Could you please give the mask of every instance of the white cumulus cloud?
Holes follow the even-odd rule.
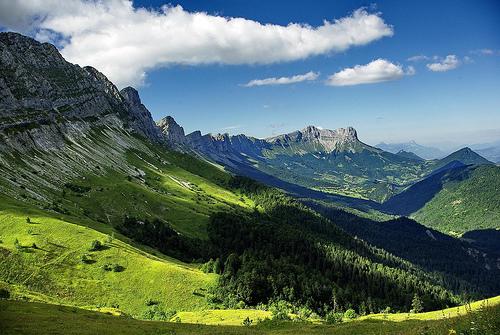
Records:
[[[322,25],[315,27],[306,24],[292,23],[286,25],[266,24],[243,18],[224,17],[201,12],[188,12],[180,6],[163,6],[159,9],[135,8],[130,0],[18,0],[14,1],[0,0],[0,27],[28,33],[43,40],[53,40],[57,34],[61,52],[69,61],[83,65],[92,65],[104,73],[119,86],[142,84],[148,71],[158,67],[179,64],[193,65],[214,63],[225,64],[266,64],[304,59],[311,56],[343,51],[355,46],[364,45],[384,37],[393,35],[393,28],[384,22],[379,13],[371,13],[364,9],[359,9],[340,19],[324,21]]]
[[[460,65],[460,61],[456,55],[449,55],[444,58],[445,59],[440,59],[440,61],[434,63],[430,63],[426,65],[429,70],[435,72],[443,72],[451,70],[456,68]]]
[[[316,80],[320,74],[315,72],[311,71],[304,74],[291,76],[292,77],[280,77],[278,78],[274,77],[262,79],[255,79],[250,81],[242,86],[249,87],[257,86],[274,85],[278,85],[291,84],[305,81],[309,81]]]
[[[365,65],[357,65],[351,68],[346,68],[332,75],[327,79],[326,84],[332,86],[349,86],[363,84],[368,84],[396,80],[400,79],[406,75],[411,75],[415,74],[415,70],[413,67],[409,67],[405,70],[401,65],[394,64],[384,59],[377,59]]]

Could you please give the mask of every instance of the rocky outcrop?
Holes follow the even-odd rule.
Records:
[[[157,125],[155,124],[149,111],[142,103],[137,90],[131,87],[126,87],[119,92],[128,106],[129,112],[127,116],[128,125],[138,133],[155,142],[161,143],[163,139],[161,131]]]
[[[165,140],[172,146],[177,146],[181,145],[181,146],[186,144],[186,138],[184,130],[181,126],[177,124],[173,117],[167,116],[158,121],[157,124]]]
[[[358,148],[361,142],[358,139],[356,130],[351,127],[343,128],[339,128],[335,130],[323,129],[313,126],[309,126],[304,129],[287,134],[277,136],[267,139],[267,141],[275,145],[283,147],[292,147],[292,146],[312,144],[319,148],[322,148],[325,153],[330,153],[334,151],[341,151]]]
[[[28,37],[15,33],[0,33],[0,148],[25,151],[35,149],[48,150],[59,149],[80,137],[87,136],[93,128],[112,127],[134,132],[156,142],[161,141],[162,136],[146,108],[141,104],[136,91],[131,88],[125,89],[123,96],[119,91],[102,73],[91,67],[82,67],[67,62],[53,45],[46,43],[40,43]]]

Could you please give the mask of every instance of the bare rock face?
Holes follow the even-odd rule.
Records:
[[[290,147],[302,145],[314,145],[316,149],[328,153],[330,153],[334,151],[355,150],[359,149],[361,143],[358,138],[356,130],[352,127],[340,128],[333,130],[318,128],[314,126],[309,126],[304,129],[287,134],[281,135],[267,139],[268,142],[281,147]]]
[[[40,43],[19,33],[0,33],[0,147],[24,151],[33,149],[50,150],[63,147],[70,141],[86,136],[95,127],[114,127],[137,133],[156,142],[161,141],[161,134],[147,110],[141,103],[137,95],[131,100],[132,88],[125,89],[129,94],[122,95],[116,87],[102,73],[91,67],[82,67],[67,62],[53,45],[46,43]]]
[[[142,103],[137,90],[131,87],[126,87],[119,92],[127,104],[129,112],[127,118],[130,127],[147,138],[155,142],[161,143],[163,138],[162,137],[161,131],[155,124],[149,111]]]
[[[173,117],[167,116],[157,122],[157,126],[158,126],[167,142],[172,146],[177,146],[186,144],[186,138],[184,130],[181,126],[177,124]]]

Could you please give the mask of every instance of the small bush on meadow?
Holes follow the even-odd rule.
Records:
[[[159,302],[150,298],[148,299],[146,299],[145,304],[147,306],[151,306],[160,304],[159,303]]]
[[[169,321],[177,312],[174,310],[169,310],[165,311],[161,309],[158,305],[154,305],[149,308],[143,313],[143,318],[149,320]]]
[[[87,254],[83,254],[81,257],[81,261],[85,264],[90,264],[94,262],[91,256]]]
[[[114,263],[115,264],[109,263],[107,263],[102,266],[102,267],[105,271],[122,272],[123,272],[125,268],[122,266],[118,264]]]
[[[253,321],[254,320],[251,320],[248,316],[243,320],[242,325],[248,327],[252,325]]]
[[[345,311],[343,317],[346,319],[351,320],[357,318],[358,316],[354,309],[349,309]]]
[[[292,313],[291,306],[288,302],[281,300],[274,303],[270,306],[270,309],[272,313],[272,319],[275,320],[290,320],[290,319],[289,313]]]
[[[18,251],[22,251],[24,248],[20,243],[18,239],[16,238],[14,241],[14,246]]]
[[[98,251],[102,249],[103,248],[103,244],[98,240],[93,240],[89,249],[89,251]]]
[[[343,313],[330,311],[332,312],[327,313],[325,317],[325,322],[328,324],[337,324],[342,322],[343,320]]]

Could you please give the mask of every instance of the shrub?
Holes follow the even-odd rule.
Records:
[[[334,312],[332,311],[328,313],[327,314],[325,317],[325,322],[328,324],[337,324],[342,322],[343,320],[343,314],[339,312]]]
[[[210,260],[207,262],[201,265],[200,270],[204,272],[205,273],[209,273],[213,272],[213,267],[214,261],[211,257]]]
[[[349,309],[345,311],[343,317],[346,319],[351,320],[357,318],[358,316],[354,309]]]
[[[122,266],[118,264],[107,263],[103,265],[102,268],[106,271],[120,272],[124,271],[125,268]]]
[[[10,297],[10,293],[7,289],[3,288],[0,288],[0,299],[9,299]]]
[[[101,250],[103,246],[101,242],[98,240],[93,240],[91,243],[91,248],[90,246],[89,251],[97,251]]]
[[[91,187],[79,185],[71,183],[67,183],[63,185],[75,193],[77,193],[82,194],[90,191],[91,189]]]
[[[289,313],[292,312],[290,306],[290,304],[285,301],[281,300],[276,302],[271,305],[270,309],[272,313],[272,319],[275,320],[290,320]]]
[[[14,242],[14,245],[16,249],[20,251],[21,250],[23,250],[23,246],[20,244],[18,239],[16,238]]]
[[[242,324],[243,326],[247,326],[248,327],[252,325],[253,321],[254,320],[251,320],[248,316],[243,320]]]
[[[87,254],[83,254],[81,257],[81,261],[86,264],[90,264],[94,262],[91,256]]]
[[[149,308],[143,313],[143,318],[148,320],[152,320],[169,321],[177,312],[174,310],[169,310],[165,311],[161,309],[158,305],[154,305]]]
[[[150,298],[145,301],[145,305],[148,306],[158,305],[159,303],[159,302]]]
[[[313,313],[313,311],[309,308],[305,307],[301,307],[298,312],[297,315],[298,313],[299,318],[304,320],[310,317]]]

